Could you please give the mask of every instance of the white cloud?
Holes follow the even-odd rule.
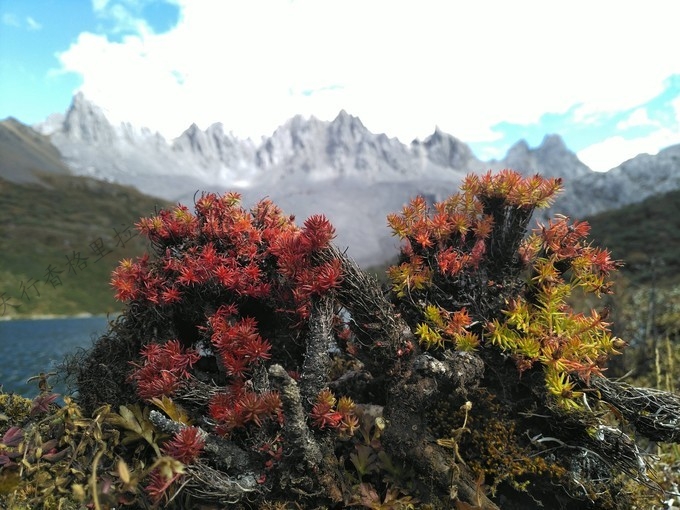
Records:
[[[109,2],[109,0],[92,0],[92,6],[94,11],[97,12],[104,10]]]
[[[653,126],[658,125],[658,123],[649,118],[646,108],[642,107],[636,109],[625,119],[616,124],[616,129],[620,130],[624,130],[635,127],[648,126]]]
[[[502,121],[520,124],[534,123],[545,113],[564,113],[578,103],[581,116],[594,116],[642,105],[661,91],[666,78],[680,69],[668,49],[677,46],[677,21],[680,17],[680,3],[653,0],[645,3],[577,0],[559,3],[522,0],[477,2],[365,0],[238,1],[180,0],[182,11],[178,26],[163,34],[152,34],[145,23],[124,10],[118,14],[138,34],[113,43],[101,35],[83,34],[61,57],[64,70],[82,74],[83,93],[119,116],[175,137],[194,120],[201,128],[219,120],[238,135],[258,137],[269,133],[294,113],[332,119],[341,108],[360,117],[370,130],[398,137],[405,142],[430,134],[436,125],[468,142],[489,141],[498,138],[490,127]],[[114,13],[115,2],[95,0],[95,7]],[[309,89],[325,89],[324,93],[304,95]]]
[[[148,23],[138,14],[141,10],[142,4],[139,0],[122,0],[117,1],[105,0],[93,0],[93,11],[98,18],[108,23],[107,30],[109,34],[133,33],[144,36],[153,32]]]
[[[621,136],[614,136],[592,145],[578,152],[578,158],[595,171],[607,171],[636,156],[643,153],[656,154],[662,149],[671,145],[680,143],[680,134],[677,130],[667,129],[660,129],[646,136],[633,139],[625,139]]]
[[[675,112],[675,117],[676,125],[680,130],[680,96],[679,96],[671,102],[671,104]]]
[[[42,25],[33,18],[29,16],[29,17],[26,18],[26,23],[28,27],[29,30],[33,31],[37,31],[42,29]]]

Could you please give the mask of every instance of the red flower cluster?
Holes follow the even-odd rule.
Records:
[[[190,374],[189,369],[199,360],[199,354],[193,349],[183,350],[178,340],[172,340],[162,345],[154,343],[149,344],[142,349],[141,354],[144,359],[144,364],[133,372],[130,378],[137,383],[137,390],[140,397],[144,399],[172,395],[178,388],[182,380],[188,378]]]
[[[509,210],[529,211],[536,207],[546,206],[561,186],[561,179],[546,179],[538,175],[526,178],[513,170],[504,170],[496,174],[489,172],[481,176],[468,174],[461,187],[461,192],[435,204],[430,208],[423,197],[417,197],[404,207],[401,214],[389,214],[388,222],[394,234],[405,241],[402,251],[403,264],[390,268],[389,274],[398,295],[403,296],[407,290],[419,290],[426,287],[435,273],[448,277],[454,277],[467,270],[476,270],[489,254],[494,241],[491,237],[496,227],[503,228]]]
[[[354,402],[348,397],[341,397],[338,402],[332,392],[328,389],[323,389],[318,395],[315,404],[310,413],[310,417],[314,426],[320,429],[330,428],[337,429],[344,434],[350,436],[359,428],[359,422],[357,416],[354,414],[355,406]]]
[[[239,206],[239,195],[231,194],[221,197],[214,194],[205,194],[196,203],[196,217],[182,204],[171,211],[161,211],[157,216],[141,219],[137,224],[137,228],[150,239],[157,252],[158,260],[151,264],[147,255],[134,263],[130,260],[124,261],[113,273],[112,284],[116,290],[116,298],[122,301],[142,300],[151,304],[170,305],[180,302],[185,291],[200,285],[218,284],[229,290],[245,296],[266,297],[271,290],[262,273],[262,265],[269,254],[267,245],[285,232],[297,229],[290,218],[283,217],[279,209],[266,202],[261,202],[253,212],[249,213]]]
[[[464,193],[479,197],[483,201],[499,199],[511,206],[529,208],[540,208],[547,207],[555,194],[561,190],[562,184],[562,179],[558,178],[547,179],[537,174],[526,178],[517,172],[509,169],[505,169],[494,174],[490,170],[482,176],[472,175],[467,176],[461,188]]]
[[[141,352],[141,359],[129,378],[136,383],[138,396],[146,400],[175,394],[195,369],[195,364],[202,355],[214,356],[220,369],[213,379],[223,385],[208,402],[206,413],[215,426],[211,432],[228,436],[236,429],[255,426],[265,428],[264,436],[283,424],[282,402],[278,391],[255,391],[247,379],[257,365],[270,360],[286,364],[291,374],[300,367],[300,345],[286,349],[270,344],[279,327],[285,330],[281,336],[291,338],[291,327],[303,326],[310,313],[312,298],[336,288],[342,280],[341,262],[337,260],[326,262],[316,254],[328,247],[335,234],[334,228],[323,215],[312,216],[300,227],[267,199],[249,210],[243,209],[238,193],[222,195],[207,193],[196,200],[194,212],[181,205],[138,222],[137,229],[151,241],[153,253],[134,260],[123,260],[112,276],[111,283],[119,300],[126,302],[137,312],[168,321],[157,328],[171,338],[179,338],[165,343],[149,343]],[[163,446],[163,452],[186,464],[200,455],[204,442],[196,428],[186,427]],[[341,399],[336,407],[311,418],[324,426],[351,433],[358,427],[358,419],[352,414],[353,405],[349,399]],[[175,472],[169,478],[154,470],[146,487],[147,494],[156,502],[169,495],[169,489],[179,476]],[[278,444],[269,451],[268,467],[282,455],[282,446]],[[261,333],[261,324],[275,329],[266,339]],[[211,359],[200,367],[213,367]],[[281,351],[286,353],[284,359],[275,358]],[[270,319],[268,314],[286,313]]]
[[[196,217],[193,216],[186,206],[179,205],[172,211],[164,210],[160,211],[157,216],[150,218],[142,218],[136,225],[139,231],[153,242],[160,245],[169,244],[196,234],[198,225]]]
[[[296,308],[296,312],[303,318],[308,318],[310,309],[310,296],[317,294],[322,294],[339,285],[342,275],[340,260],[334,260],[319,264],[314,264],[312,258],[313,253],[328,246],[330,241],[335,235],[335,230],[327,219],[319,214],[306,219],[302,231],[289,232],[285,235],[280,236],[271,248],[272,253],[277,256],[279,272],[292,284],[291,292]]]
[[[151,264],[147,255],[135,261],[123,260],[112,276],[112,285],[116,291],[116,298],[122,301],[142,301],[154,305],[170,305],[181,302],[183,295],[188,289],[203,285],[217,285],[238,295],[264,299],[275,292],[292,296],[294,307],[304,318],[308,312],[306,302],[312,294],[322,293],[337,286],[341,279],[339,261],[315,264],[312,259],[313,252],[326,248],[336,232],[326,217],[315,215],[306,220],[302,229],[295,226],[292,217],[284,216],[280,209],[267,200],[262,201],[249,212],[240,206],[240,195],[232,193],[222,196],[210,193],[202,196],[196,203],[196,216],[181,204],[171,211],[161,211],[157,216],[141,219],[137,224],[138,229],[151,240],[160,259]],[[278,272],[284,279],[272,278],[272,269]]]
[[[556,219],[549,220],[548,227],[541,225],[538,230],[547,249],[561,259],[566,259],[575,257],[580,248],[581,241],[586,238],[590,231],[590,227],[588,223],[583,221],[575,221],[570,225],[567,217],[561,215],[557,215]]]
[[[230,386],[227,391],[214,396],[209,405],[209,414],[218,424],[215,432],[226,435],[236,428],[245,427],[249,422],[261,426],[265,418],[276,419],[281,425],[283,421],[282,407],[279,393],[275,391],[270,391],[259,394],[244,389],[242,385],[235,383]]]
[[[149,475],[149,483],[144,488],[146,493],[154,504],[160,503],[162,499],[170,500],[169,490],[173,485],[182,475],[182,473],[173,473],[166,477],[166,476],[160,469],[156,468]]]
[[[197,427],[185,427],[177,432],[172,439],[165,444],[162,449],[163,453],[170,456],[183,463],[188,464],[194,461],[199,455],[203,449],[205,441]]]
[[[476,269],[478,266],[486,250],[486,246],[483,239],[478,239],[475,243],[473,249],[468,253],[463,253],[450,247],[448,247],[442,251],[437,253],[436,257],[439,269],[442,273],[450,276],[454,276],[459,273],[464,269]]]
[[[209,320],[210,327],[212,331],[211,340],[218,352],[228,375],[239,378],[244,377],[250,366],[259,360],[270,359],[271,344],[259,335],[255,319],[250,317],[239,319],[235,316],[237,310],[235,306],[228,306],[222,305]]]
[[[141,290],[137,283],[141,281],[148,281],[147,275],[148,267],[148,255],[145,255],[134,262],[130,259],[123,259],[118,268],[113,271],[111,284],[116,290],[115,299],[122,301],[131,301],[139,298]]]
[[[201,310],[193,316],[204,314],[208,324],[194,324],[197,329],[208,333],[219,360],[234,381],[244,378],[254,363],[271,358],[271,343],[259,334],[256,320],[241,311],[243,302],[262,301],[266,309],[290,312],[302,319],[309,317],[311,297],[337,287],[342,278],[340,261],[319,262],[314,254],[328,246],[336,231],[325,217],[317,215],[306,220],[302,228],[296,227],[292,217],[283,215],[282,211],[268,200],[263,200],[249,211],[241,207],[238,193],[230,193],[223,196],[207,192],[196,201],[194,214],[182,205],[138,221],[137,228],[152,241],[156,257],[143,256],[134,261],[124,259],[111,276],[117,299],[155,309],[160,314],[183,313],[183,309],[199,306]],[[164,348],[151,344],[141,353],[146,362],[133,373],[141,398],[172,394],[199,355],[194,351],[170,351],[178,344],[168,343]],[[222,304],[216,313],[209,308],[216,300]]]
[[[568,217],[558,215],[555,220],[550,220],[547,226],[541,224],[520,248],[520,255],[525,262],[533,263],[537,274],[534,279],[539,283],[558,283],[564,280],[563,275],[567,270],[571,270],[576,282],[586,290],[598,294],[611,292],[612,282],[606,281],[610,273],[621,266],[621,262],[612,259],[609,251],[594,247],[585,240],[591,228],[587,222],[579,221],[570,222]]]

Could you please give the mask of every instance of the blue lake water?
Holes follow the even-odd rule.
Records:
[[[98,317],[74,318],[11,320],[0,321],[0,384],[5,392],[14,392],[30,398],[38,394],[37,382],[26,383],[27,379],[42,372],[54,371],[55,367],[63,360],[65,355],[73,352],[81,347],[87,348],[91,346],[93,341],[107,329],[108,318]],[[56,380],[50,379],[56,393],[64,394],[66,388],[61,384],[55,384]]]

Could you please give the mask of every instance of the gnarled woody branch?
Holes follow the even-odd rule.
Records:
[[[286,421],[282,433],[284,440],[284,458],[290,469],[283,473],[280,482],[281,487],[306,497],[324,494],[334,501],[342,501],[341,481],[337,475],[337,460],[334,455],[332,441],[317,441],[307,425],[307,416],[304,409],[298,384],[292,379],[281,365],[275,364],[269,368],[269,376],[272,387],[280,392],[283,411]]]
[[[323,261],[340,260],[342,269],[343,279],[337,292],[337,300],[350,312],[353,324],[353,331],[362,347],[360,358],[368,370],[377,369],[382,372],[387,371],[398,362],[402,355],[410,350],[407,346],[413,344],[413,333],[404,320],[394,312],[394,308],[384,295],[376,278],[362,271],[353,259],[332,245],[318,255]]]
[[[674,443],[680,443],[680,396],[669,392],[651,388],[642,388],[634,387],[625,383],[610,380],[604,377],[591,377],[590,385],[599,391],[602,399],[615,407],[636,430],[640,434],[654,441]]]
[[[333,341],[332,323],[333,319],[333,300],[327,296],[322,296],[314,300],[311,310],[309,332],[307,336],[305,357],[303,363],[303,368],[299,386],[303,402],[312,403],[321,390],[328,386],[328,378],[331,361],[329,354],[329,350]]]
[[[413,359],[411,376],[399,381],[390,388],[388,404],[382,409],[389,426],[384,429],[383,446],[390,456],[414,467],[422,485],[422,495],[437,508],[453,507],[454,500],[458,500],[458,508],[478,508],[484,510],[499,510],[497,506],[479,489],[469,468],[457,455],[439,445],[430,431],[424,411],[430,407],[431,403],[442,398],[442,392],[456,394],[463,402],[468,396],[468,391],[474,389],[483,376],[484,364],[476,354],[457,352],[448,355],[441,361],[427,354],[418,355]]]

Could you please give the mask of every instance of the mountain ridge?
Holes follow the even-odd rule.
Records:
[[[387,214],[399,210],[413,195],[423,194],[431,201],[441,200],[455,191],[466,174],[510,167],[527,175],[536,173],[563,178],[565,190],[558,198],[552,210],[574,217],[581,217],[639,201],[649,196],[680,188],[680,145],[671,146],[655,156],[640,155],[605,173],[592,172],[565,144],[559,135],[547,135],[539,146],[532,148],[522,140],[513,145],[502,160],[483,161],[477,158],[467,144],[437,128],[424,140],[416,139],[406,146],[397,139],[370,132],[359,119],[343,110],[331,122],[296,115],[259,142],[239,139],[217,122],[202,130],[194,124],[170,142],[157,133],[123,123],[115,126],[108,121],[104,112],[78,93],[64,116],[55,115],[34,128],[48,137],[73,173],[133,186],[144,193],[172,201],[191,203],[197,191],[239,191],[247,207],[267,195],[286,211],[302,218],[320,212],[326,214],[338,230],[337,242],[362,264],[378,263],[385,250],[393,248],[395,243],[387,231],[384,219]]]
[[[494,168],[506,162],[484,162],[476,157],[468,145],[436,127],[433,133],[422,140],[417,138],[407,145],[385,135],[371,133],[358,118],[342,109],[333,121],[322,121],[314,117],[294,116],[258,143],[226,133],[221,123],[215,123],[202,130],[194,123],[177,137],[169,141],[145,128],[134,130],[128,123],[115,126],[108,122],[103,111],[79,93],[75,97],[59,126],[58,115],[34,127],[50,137],[77,173],[97,176],[96,167],[103,166],[91,153],[77,149],[83,145],[98,145],[111,160],[125,148],[135,147],[141,156],[152,138],[156,157],[164,161],[164,172],[160,172],[147,160],[141,164],[150,173],[183,174],[176,168],[191,162],[201,170],[194,173],[204,180],[230,185],[235,181],[257,184],[257,176],[266,180],[301,174],[314,180],[328,178],[355,177],[370,181],[411,180],[423,177],[449,179],[452,169],[458,174]],[[568,154],[577,174],[581,174],[586,167],[565,146],[559,135],[553,135],[533,150],[524,142],[526,156],[534,155],[533,159]],[[98,174],[120,180],[133,181],[130,168],[140,166],[138,161],[119,161],[119,167],[100,169]],[[547,166],[532,160],[531,169]],[[561,164],[561,174],[572,172]]]
[[[41,174],[55,173],[60,174],[69,174],[71,170],[61,161],[61,155],[48,138],[42,135],[15,119],[10,117],[0,123],[0,169],[0,175],[9,181],[17,183],[39,182]]]

